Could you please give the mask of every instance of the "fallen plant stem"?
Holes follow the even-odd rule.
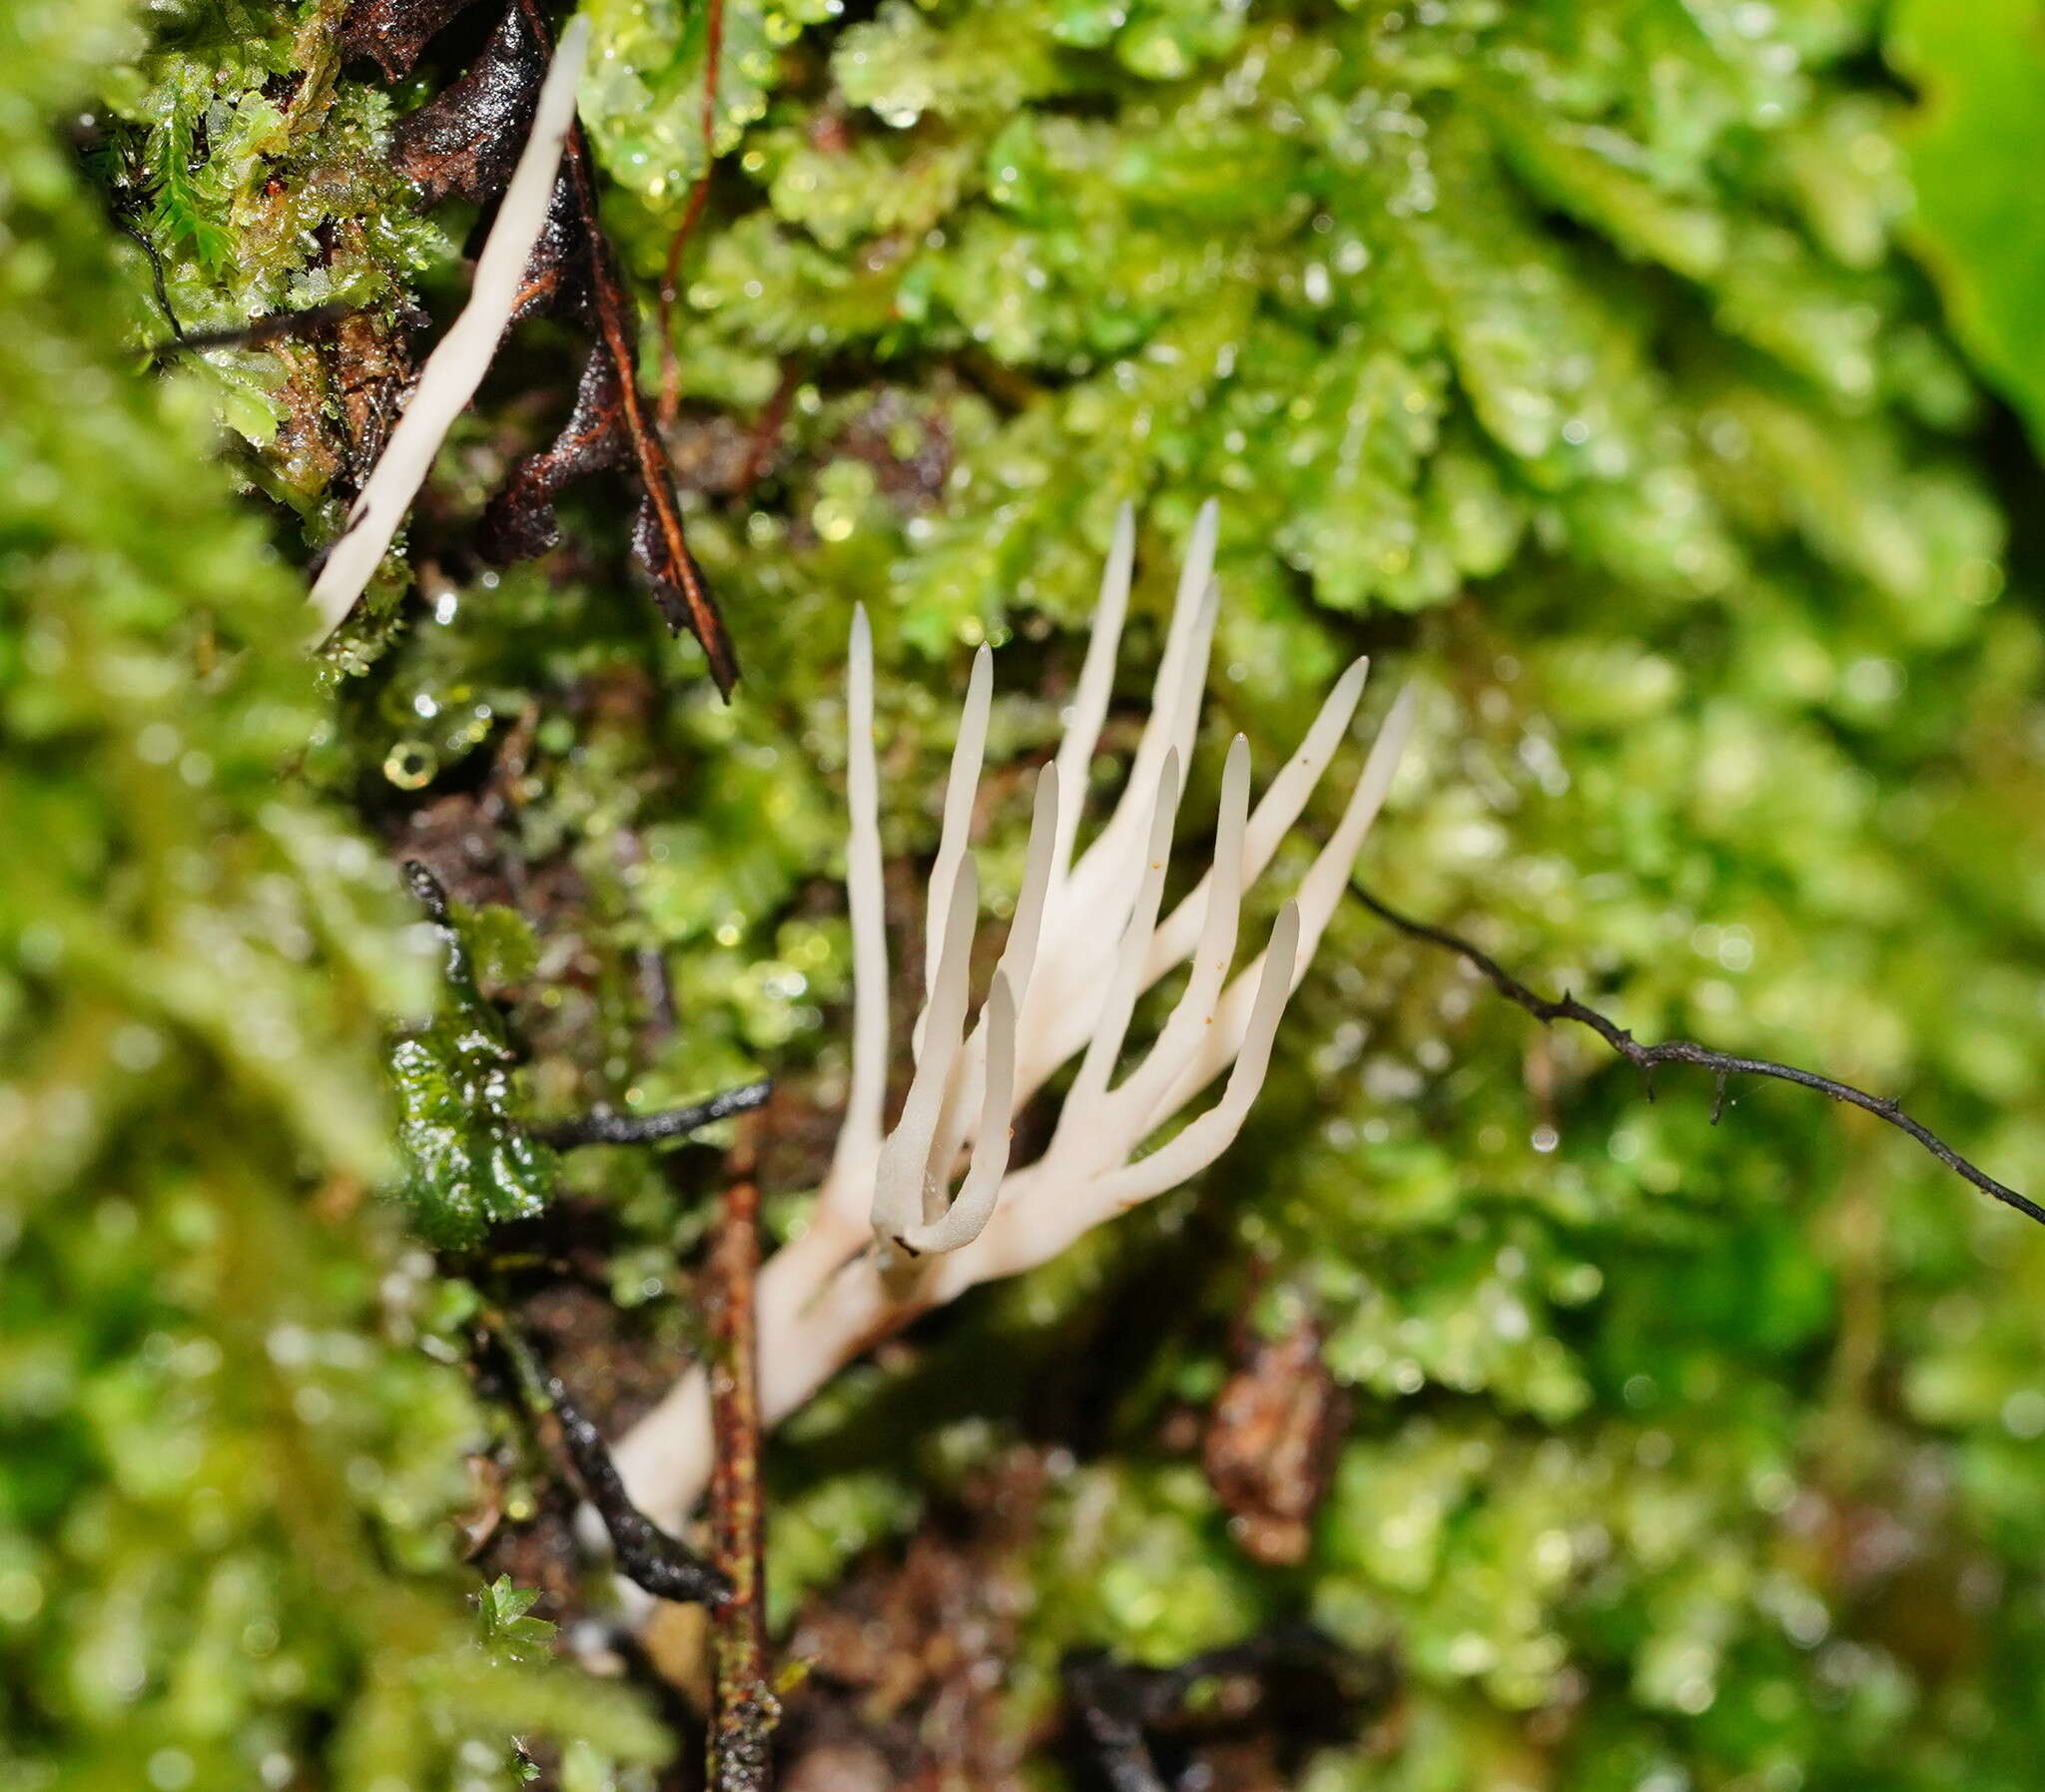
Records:
[[[719,1093],[692,1105],[645,1114],[626,1114],[600,1109],[582,1116],[532,1128],[533,1136],[558,1150],[594,1144],[634,1144],[684,1138],[720,1120],[759,1108],[771,1096],[772,1083],[762,1080]]]
[[[646,1517],[629,1499],[601,1433],[572,1400],[563,1383],[541,1364],[533,1347],[499,1309],[485,1307],[482,1324],[504,1354],[529,1408],[536,1414],[551,1412],[557,1423],[565,1450],[591,1507],[599,1514],[612,1543],[617,1571],[655,1598],[717,1606],[731,1597],[732,1587],[726,1575]]]
[[[710,1397],[716,1455],[710,1490],[713,1558],[730,1585],[730,1596],[712,1611],[714,1699],[708,1739],[709,1785],[713,1792],[763,1792],[771,1783],[770,1737],[780,1712],[768,1669],[764,1560],[764,1503],[761,1483],[762,1430],[758,1389],[756,1285],[759,1257],[756,1123],[747,1122],[731,1157],[732,1176],[707,1266],[713,1350]]]
[[[661,357],[659,416],[662,428],[672,428],[678,414],[680,397],[680,368],[673,327],[681,260],[707,202],[715,161],[715,138],[723,33],[723,0],[708,0],[705,24],[705,75],[702,106],[704,169],[693,186],[683,217],[669,243],[658,299],[657,318]]]
[[[1627,1029],[1566,991],[1560,999],[1544,998],[1466,937],[1394,910],[1363,886],[1351,883],[1363,905],[1402,932],[1455,953],[1480,971],[1500,993],[1545,1024],[1564,1019],[1590,1028],[1647,1077],[1649,1099],[1654,1099],[1652,1072],[1662,1064],[1677,1063],[1708,1069],[1716,1076],[1716,1090],[1711,1118],[1715,1125],[1723,1109],[1727,1079],[1734,1075],[1757,1075],[1811,1089],[1870,1113],[1913,1139],[1928,1153],[1979,1190],[2034,1221],[2045,1225],[2045,1208],[1991,1176],[1902,1109],[1898,1103],[1812,1071],[1766,1059],[1730,1054],[1684,1038],[1644,1044]]]

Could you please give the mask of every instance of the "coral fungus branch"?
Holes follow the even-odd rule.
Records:
[[[1351,885],[1365,906],[1398,930],[1457,954],[1486,977],[1499,992],[1545,1024],[1566,1019],[1596,1032],[1613,1050],[1648,1075],[1665,1063],[1693,1065],[1714,1071],[1717,1081],[1711,1120],[1715,1123],[1722,1110],[1726,1077],[1751,1074],[1811,1089],[1864,1110],[1913,1139],[1919,1146],[1970,1184],[2033,1221],[2045,1224],[2045,1208],[1988,1174],[1907,1113],[1896,1102],[1812,1071],[1767,1059],[1734,1055],[1684,1038],[1645,1044],[1620,1024],[1566,992],[1559,1000],[1541,996],[1473,942],[1445,928],[1405,915],[1359,885]]]

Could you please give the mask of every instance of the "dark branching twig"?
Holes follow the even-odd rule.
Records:
[[[1351,885],[1365,905],[1396,929],[1456,953],[1481,972],[1500,993],[1546,1024],[1563,1019],[1586,1026],[1649,1078],[1648,1093],[1653,1098],[1652,1072],[1664,1063],[1688,1064],[1712,1071],[1717,1081],[1711,1118],[1715,1124],[1722,1111],[1728,1077],[1753,1074],[1817,1091],[1868,1112],[1905,1134],[1971,1185],[2034,1221],[2045,1224],[2045,1208],[1986,1173],[1901,1109],[1900,1104],[1811,1071],[1766,1059],[1733,1055],[1685,1039],[1643,1044],[1628,1030],[1567,992],[1557,1001],[1539,995],[1471,941],[1447,929],[1424,922],[1393,909],[1361,885]]]
[[[772,1083],[762,1080],[719,1093],[693,1105],[641,1115],[599,1109],[582,1116],[533,1128],[534,1136],[557,1149],[594,1144],[634,1144],[684,1138],[720,1120],[758,1108],[770,1097]]]
[[[514,1378],[534,1412],[551,1411],[559,1426],[564,1446],[590,1506],[600,1515],[611,1541],[618,1571],[655,1598],[717,1606],[729,1598],[733,1587],[725,1574],[654,1523],[631,1502],[600,1432],[572,1400],[559,1378],[542,1367],[532,1346],[500,1312],[486,1308],[483,1321],[512,1366]]]
[[[714,1699],[708,1739],[710,1792],[764,1792],[771,1782],[771,1735],[781,1711],[770,1677],[765,1601],[764,1500],[761,1483],[762,1428],[758,1397],[755,1289],[759,1260],[756,1124],[748,1121],[732,1154],[732,1180],[709,1256],[708,1279],[714,1349],[710,1380],[712,1423],[716,1447],[709,1496],[714,1555],[731,1586],[731,1596],[712,1612]]]

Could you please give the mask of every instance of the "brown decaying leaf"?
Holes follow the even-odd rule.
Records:
[[[557,182],[543,227],[527,266],[511,317],[512,324],[547,314],[587,318],[586,259],[577,253],[582,236],[573,190],[565,179]]]
[[[1294,1564],[1303,1559],[1309,1546],[1311,1519],[1327,1488],[1336,1450],[1347,1421],[1347,1401],[1320,1357],[1320,1332],[1305,1318],[1275,1341],[1251,1337],[1238,1352],[1238,1366],[1216,1398],[1205,1436],[1202,1462],[1215,1494],[1234,1515],[1230,1528],[1248,1555],[1267,1564]]]
[[[383,448],[416,371],[409,352],[410,319],[357,310],[341,318],[335,328],[333,389],[348,446],[342,473],[349,490],[358,490]]]
[[[508,181],[532,117],[538,86],[544,76],[547,58],[520,10],[508,7],[476,61],[430,101],[398,120],[391,132],[392,161],[398,170],[418,186],[426,204],[433,205],[452,195],[476,201],[500,194]]]
[[[408,74],[428,41],[468,4],[468,0],[352,0],[339,28],[338,43],[344,57],[370,57],[379,63],[388,79],[396,79]]]
[[[593,347],[585,363],[570,419],[548,447],[523,458],[514,466],[487,506],[479,529],[484,555],[501,564],[533,557],[556,545],[559,533],[554,500],[559,491],[574,479],[623,463],[628,451],[617,374],[607,351],[600,341]]]
[[[591,153],[579,125],[571,133],[547,226],[531,259],[514,320],[548,312],[585,316],[597,333],[570,418],[555,442],[515,466],[485,512],[484,546],[494,559],[517,559],[542,551],[559,537],[554,498],[569,481],[613,465],[629,465],[642,492],[632,531],[633,549],[670,631],[690,630],[705,649],[716,686],[728,699],[739,675],[735,654],[710,591],[686,542],[671,462],[638,384],[634,313],[600,225]],[[454,194],[484,203],[494,198],[509,173],[551,51],[551,32],[540,0],[512,0],[477,63],[396,129],[397,162],[431,201]],[[354,0],[341,30],[343,49],[373,56],[393,75],[409,69],[427,40],[459,10],[463,0]]]

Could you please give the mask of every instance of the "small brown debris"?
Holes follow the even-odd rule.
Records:
[[[823,1743],[802,1753],[783,1780],[783,1792],[894,1792],[900,1783],[885,1754],[869,1741],[853,1739]]]
[[[943,406],[927,410],[913,404],[898,389],[882,388],[865,408],[851,416],[834,449],[866,463],[874,471],[877,487],[906,515],[933,510],[941,501],[955,465],[955,447]]]
[[[469,792],[455,792],[435,799],[409,812],[393,845],[395,856],[423,863],[455,901],[470,906],[514,902],[515,893],[503,870],[504,844],[481,799]]]
[[[1234,1513],[1231,1528],[1246,1552],[1258,1561],[1279,1566],[1301,1562],[1309,1547],[1311,1519],[1326,1492],[1336,1450],[1348,1419],[1348,1403],[1321,1359],[1319,1328],[1305,1316],[1279,1339],[1251,1338],[1239,1352],[1239,1366],[1218,1395],[1206,1431],[1202,1462],[1216,1496]]]
[[[504,1477],[500,1466],[487,1453],[473,1453],[467,1459],[471,1488],[470,1504],[456,1516],[456,1526],[463,1539],[462,1558],[470,1561],[486,1546],[503,1517]]]
[[[787,1783],[862,1792],[884,1766],[893,1770],[883,1784],[942,1792],[1021,1792],[1030,1738],[1010,1721],[1003,1693],[1013,1676],[1019,1621],[1029,1600],[1023,1553],[1039,1504],[1045,1475],[1040,1454],[1021,1446],[1004,1453],[964,1489],[965,1506],[928,1519],[900,1561],[873,1557],[838,1586],[806,1600],[790,1636],[789,1653],[808,1662],[811,1676],[791,1702]]]

